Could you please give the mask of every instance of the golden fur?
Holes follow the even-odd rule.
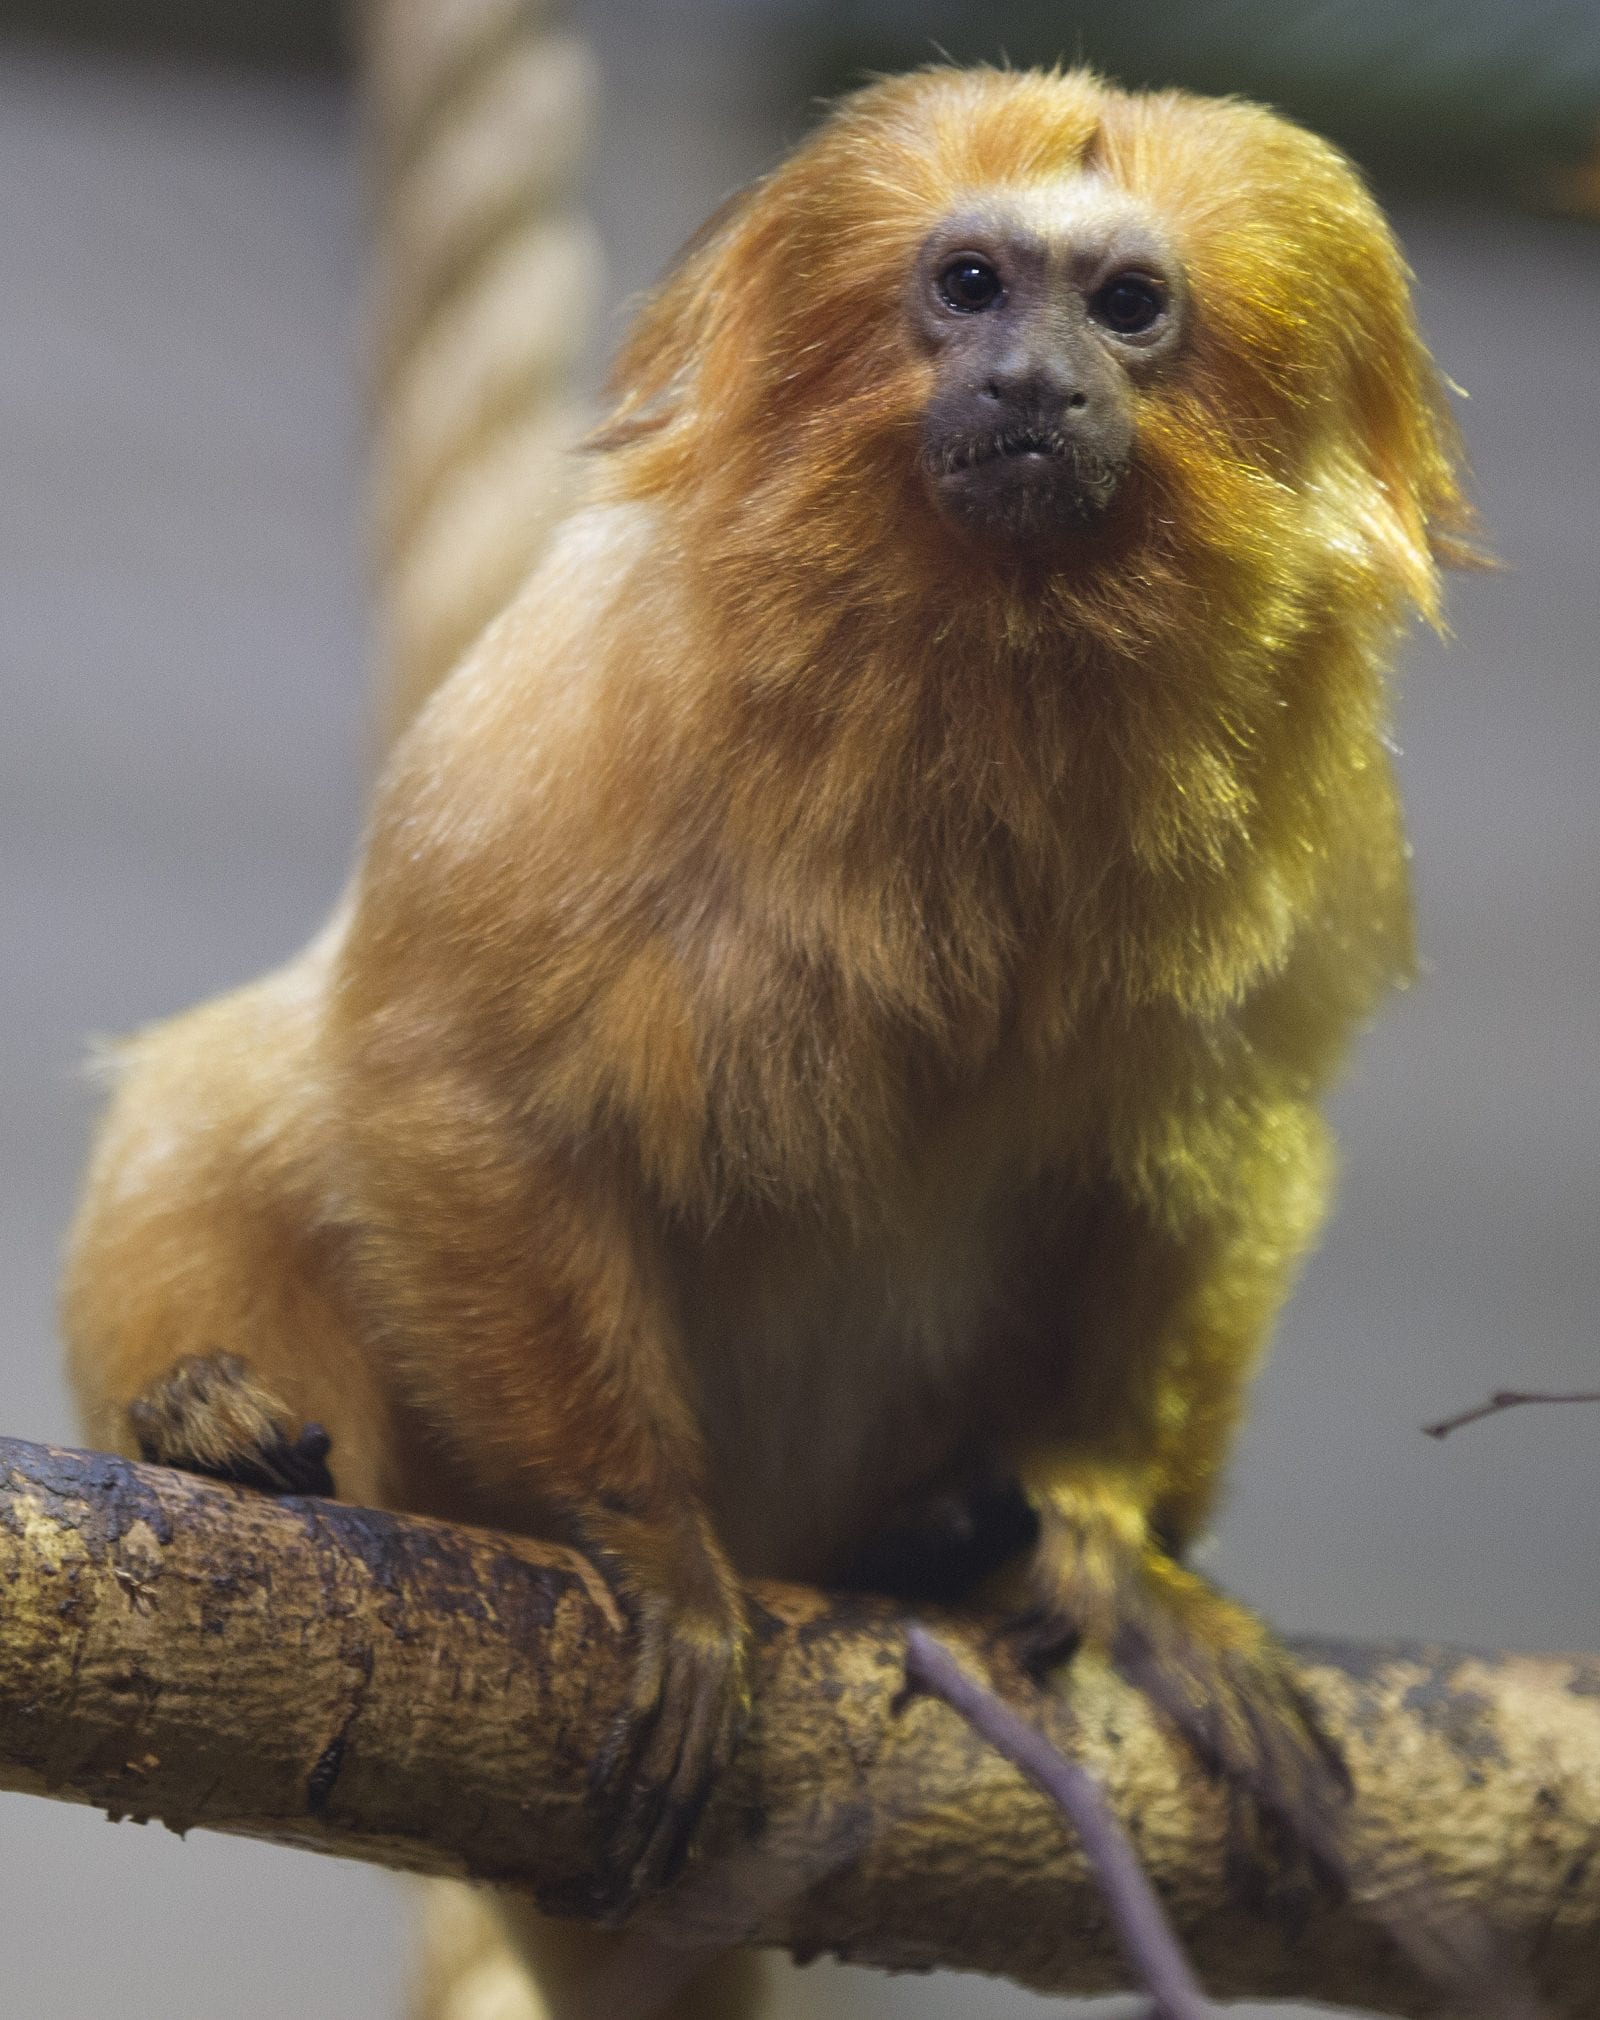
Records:
[[[1329,1157],[1317,1100],[1355,1024],[1410,964],[1405,852],[1385,741],[1384,667],[1409,616],[1436,617],[1436,564],[1464,525],[1453,443],[1392,237],[1349,164],[1321,141],[1247,104],[1119,93],[1088,75],[934,71],[872,86],[710,225],[638,317],[594,451],[589,492],[534,579],[426,710],[389,765],[349,901],[314,947],[278,975],[133,1040],[75,1233],[65,1301],[74,1375],[92,1436],[126,1446],[128,1409],[187,1355],[238,1353],[285,1421],[321,1420],[343,1494],[575,1535],[607,1554],[644,1621],[643,1723],[707,1705],[709,1767],[737,1729],[742,1628],[733,1571],[824,1579],[906,1502],[993,1463],[1015,1470],[1044,1518],[1034,1589],[1062,1625],[1098,1634],[1130,1664],[1243,1664],[1215,1687],[1214,1755],[1271,1785],[1276,1730],[1299,1717],[1256,1624],[1163,1554],[1203,1524],[1260,1345],[1324,1208]],[[1181,355],[1136,393],[1133,469],[1105,523],[1026,554],[954,530],[930,505],[915,447],[931,367],[905,333],[905,273],[930,225],[953,206],[998,194],[1052,232],[1111,202],[1157,218],[1182,264],[1192,314]]]

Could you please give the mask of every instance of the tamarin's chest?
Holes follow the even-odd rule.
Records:
[[[648,1018],[586,1020],[589,1041],[636,1045],[640,1059],[606,1078],[630,1088],[646,1197],[655,1196],[719,1531],[741,1571],[819,1580],[919,1491],[1003,1448],[1008,1435],[999,1340],[1043,1359],[1064,1350],[1048,1328],[1017,1321],[1038,1250],[1070,1240],[1073,1207],[1105,1168],[1113,1115],[1161,1098],[1160,1077],[1129,1063],[1182,1042],[1164,1014],[1107,1008],[1084,978],[1085,953],[1055,923],[1023,918],[985,886],[939,907],[894,902],[892,888],[821,904],[816,885],[809,906],[706,904],[671,939],[671,959],[652,972]],[[663,1099],[667,1042],[683,1068]],[[1050,1371],[1029,1372],[1048,1392]]]
[[[970,1426],[987,1315],[994,1293],[997,1232],[981,1222],[951,1229],[948,1243],[909,1250],[871,1236],[841,1247],[796,1231],[738,1251],[715,1243],[685,1268],[684,1332],[721,1532],[736,1564],[745,1572],[817,1579],[911,1495],[953,1463]]]
[[[736,1208],[704,1234],[683,1233],[672,1248],[681,1318],[721,1531],[735,1562],[747,1573],[823,1579],[906,1500],[991,1451],[1004,1436],[1002,1347],[1027,1268],[1038,1194],[1053,1182],[1039,1167],[1038,1105],[1049,1098],[1042,1078],[945,1095],[943,1110],[908,1121],[909,1140],[881,1162],[873,1210],[854,1221],[820,1215],[812,1202],[780,1202]],[[1068,1101],[1058,1084],[1057,1114]]]

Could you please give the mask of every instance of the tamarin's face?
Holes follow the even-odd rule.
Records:
[[[950,519],[985,537],[1018,543],[1059,538],[1063,529],[1090,524],[1107,510],[1127,471],[1136,435],[1135,392],[1157,382],[1183,344],[1187,299],[1180,261],[1165,236],[1143,207],[1096,176],[1079,176],[942,217],[919,250],[907,306],[912,339],[930,361],[933,382],[919,425],[922,466],[932,500]]]
[[[694,521],[693,551],[733,553],[740,584],[772,583],[773,556],[850,581],[860,605],[927,608],[1017,593],[1035,611],[1039,584],[1081,598],[1070,619],[1131,640],[1164,620],[1154,584],[1190,585],[1206,608],[1272,596],[1323,555],[1368,605],[1390,588],[1431,609],[1432,559],[1462,515],[1452,433],[1412,317],[1406,267],[1379,211],[1349,163],[1324,142],[1262,109],[1230,101],[1120,92],[1090,75],[938,71],[883,82],[847,101],[794,156],[713,218],[642,313],[617,367],[614,410],[596,445],[624,451],[611,482],[625,497],[675,496]]]

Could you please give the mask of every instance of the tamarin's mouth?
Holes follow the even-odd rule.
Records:
[[[1088,526],[1103,516],[1118,488],[1126,464],[1095,452],[1060,430],[1034,425],[1016,425],[986,433],[958,433],[924,446],[924,469],[934,501],[947,516],[970,530],[1005,540],[1030,542],[1048,537],[1052,529]]]
[[[962,470],[1004,459],[1021,458],[1037,460],[1067,458],[1071,453],[1071,446],[1066,437],[1059,432],[1035,428],[1011,428],[988,435],[956,440],[941,446],[935,458],[936,474],[950,476]]]

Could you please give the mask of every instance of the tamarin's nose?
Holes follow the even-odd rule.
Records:
[[[982,386],[983,398],[1013,412],[1024,412],[1040,418],[1067,418],[1087,411],[1091,405],[1089,393],[1079,375],[1064,361],[1046,361],[1031,357],[993,369]]]

